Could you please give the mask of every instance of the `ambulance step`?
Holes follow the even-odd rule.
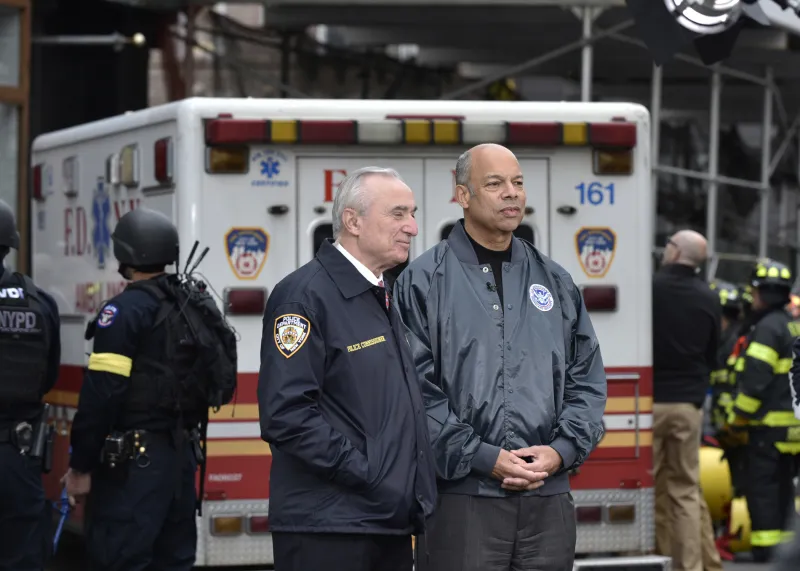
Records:
[[[671,571],[672,567],[671,562],[671,558],[667,557],[651,555],[651,556],[616,557],[604,558],[593,558],[579,559],[574,562],[573,571]]]

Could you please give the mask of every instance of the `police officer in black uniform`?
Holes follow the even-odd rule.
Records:
[[[754,558],[760,562],[769,561],[778,545],[788,539],[793,522],[790,518],[794,504],[793,478],[797,475],[800,449],[800,422],[793,415],[788,375],[792,364],[792,347],[795,340],[795,324],[786,309],[792,284],[791,270],[783,264],[767,259],[759,262],[754,268],[751,283],[753,287],[752,313],[746,322],[747,332],[734,349],[737,393],[729,420],[729,429],[735,434],[744,430],[747,460],[745,494],[751,521],[751,545]]]
[[[190,439],[182,429],[191,426],[198,411],[185,411],[179,405],[180,386],[176,386],[183,364],[198,360],[196,349],[189,338],[179,357],[168,353],[170,344],[166,321],[160,313],[161,302],[148,288],[168,283],[174,276],[165,275],[166,266],[177,262],[179,239],[176,227],[163,214],[140,207],[122,217],[111,236],[120,274],[131,282],[124,291],[104,304],[86,334],[95,338],[71,434],[72,455],[64,482],[70,497],[87,495],[87,545],[90,562],[97,570],[159,569],[165,571],[189,571],[194,564],[196,549],[195,509],[196,505],[195,475],[198,462]]]
[[[48,524],[49,513],[42,484],[43,458],[47,453],[38,445],[46,420],[42,398],[57,382],[60,358],[60,322],[56,302],[26,276],[3,269],[3,261],[11,248],[18,249],[20,239],[13,212],[7,204],[0,200],[0,571],[42,571],[49,543]]]

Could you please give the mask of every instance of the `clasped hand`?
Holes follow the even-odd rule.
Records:
[[[560,455],[551,446],[533,446],[511,451],[501,450],[492,473],[493,477],[502,481],[502,488],[511,491],[523,491],[536,489],[544,485],[544,479],[553,474],[560,468],[562,463]],[[526,461],[526,458],[532,458],[531,462]]]

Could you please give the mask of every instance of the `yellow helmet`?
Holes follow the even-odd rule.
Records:
[[[723,521],[727,515],[727,508],[733,497],[732,481],[727,460],[723,458],[723,450],[717,447],[701,446],[700,451],[700,485],[709,510],[710,515],[713,521]]]
[[[729,548],[731,552],[745,552],[750,551],[751,547],[750,543],[751,523],[745,497],[740,497],[734,499],[731,503],[730,518],[728,528],[728,533],[730,537]]]

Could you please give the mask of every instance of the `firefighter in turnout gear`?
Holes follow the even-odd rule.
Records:
[[[734,369],[736,357],[732,356],[737,340],[741,334],[743,308],[744,302],[741,290],[733,284],[720,280],[711,283],[711,288],[719,294],[722,311],[720,344],[718,352],[718,368],[711,373],[712,402],[711,407],[711,420],[729,468],[734,498],[743,495],[745,449],[737,437],[727,430],[727,419],[732,409],[735,392],[735,374]]]
[[[44,567],[45,554],[49,552],[50,536],[48,531],[49,515],[42,483],[42,472],[49,471],[53,427],[47,424],[47,409],[41,399],[54,385],[58,376],[60,357],[60,324],[57,306],[54,300],[33,284],[29,277],[5,269],[3,262],[10,250],[19,248],[19,237],[14,214],[8,204],[0,200],[0,507],[0,571],[41,571]]]
[[[124,291],[104,304],[87,329],[86,338],[94,341],[72,428],[70,467],[63,480],[71,502],[87,493],[86,544],[91,568],[120,571],[154,569],[169,571],[190,571],[196,559],[196,469],[204,460],[199,427],[207,423],[209,403],[205,380],[213,374],[230,376],[230,370],[204,372],[209,365],[203,354],[216,352],[216,346],[205,344],[207,329],[196,321],[194,294],[182,294],[185,275],[165,274],[166,265],[177,264],[179,239],[177,229],[166,216],[141,207],[122,216],[113,233],[114,253],[121,275],[131,282]],[[221,317],[213,302],[203,309],[210,315]]]
[[[797,327],[786,310],[792,283],[791,271],[783,264],[767,259],[756,264],[752,276],[752,312],[745,324],[747,330],[737,343],[732,354],[735,358],[734,369],[737,392],[729,419],[728,430],[746,443],[747,460],[745,494],[751,521],[751,545],[754,558],[761,563],[770,560],[779,544],[790,536],[794,503],[793,477],[797,474],[800,449],[800,422],[793,415],[788,375],[792,364],[792,351]]]
[[[718,366],[711,374],[712,401],[711,412],[713,426],[718,431],[725,425],[733,403],[732,394],[735,388],[729,381],[728,359],[732,352],[737,338],[742,310],[742,298],[737,287],[730,283],[720,280],[716,280],[710,284],[711,289],[718,293],[722,310],[720,345],[718,352]]]

